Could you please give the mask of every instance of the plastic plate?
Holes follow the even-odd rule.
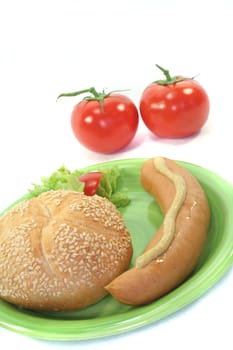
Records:
[[[216,174],[206,169],[190,163],[179,162],[199,180],[208,197],[212,215],[206,243],[196,269],[184,283],[170,293],[156,301],[142,307],[132,307],[121,304],[115,300],[109,295],[97,304],[83,310],[68,312],[36,312],[18,308],[0,299],[0,325],[13,331],[37,338],[52,340],[76,340],[91,339],[123,333],[148,325],[164,318],[174,313],[197,299],[219,280],[230,267],[233,260],[233,218],[232,214],[233,206],[233,190],[232,186]],[[122,191],[127,192],[131,200],[131,204],[121,210],[124,219],[131,233],[134,250],[132,264],[141,252],[146,244],[151,238],[162,221],[162,215],[159,207],[152,197],[145,192],[140,184],[140,168],[145,159],[131,159],[107,162],[86,168],[86,170],[94,170],[103,167],[118,166],[121,173],[120,186]]]

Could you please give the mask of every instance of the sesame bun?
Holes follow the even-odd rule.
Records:
[[[87,196],[79,192],[59,190],[42,193],[38,198],[26,199],[5,213],[0,219],[0,297],[5,300],[21,307],[38,310],[71,310],[83,308],[99,301],[106,295],[105,286],[128,267],[132,256],[132,246],[129,233],[119,212],[111,202],[97,195]]]

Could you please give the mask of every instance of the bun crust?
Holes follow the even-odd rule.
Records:
[[[104,287],[117,276],[127,269],[132,257],[132,245],[129,233],[119,211],[110,201],[97,195],[87,196],[79,192],[59,190],[42,193],[39,197],[22,201],[4,214],[0,219],[0,298],[22,307],[37,310],[51,310],[55,311],[80,309],[97,302],[103,298],[106,294]]]

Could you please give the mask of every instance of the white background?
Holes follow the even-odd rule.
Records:
[[[108,1],[48,0],[34,1],[0,0],[0,207],[0,211],[26,192],[33,182],[38,181],[42,175],[48,175],[62,164],[74,169],[108,160],[147,157],[159,155],[195,163],[216,172],[228,181],[233,183],[233,171],[231,151],[233,144],[231,122],[233,114],[232,97],[233,61],[232,44],[233,22],[233,1],[227,0],[214,1],[128,0]],[[97,90],[131,89],[127,94],[138,105],[142,91],[150,82],[162,77],[155,66],[155,62],[169,69],[172,75],[198,76],[197,80],[201,83],[208,93],[211,105],[209,120],[200,133],[194,137],[177,140],[166,140],[153,137],[141,123],[137,134],[131,145],[122,151],[111,155],[102,155],[91,152],[82,147],[74,137],[70,125],[70,114],[77,98],[56,101],[57,94],[95,86]],[[0,340],[5,343],[4,348],[42,349],[129,349],[133,346],[168,349],[176,347],[180,349],[232,349],[232,323],[230,319],[233,309],[232,295],[233,291],[232,282],[233,273],[232,269],[209,292],[185,309],[157,323],[126,334],[101,339],[67,343],[39,341],[0,328]]]

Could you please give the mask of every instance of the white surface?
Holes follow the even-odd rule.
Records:
[[[25,193],[29,187],[43,175],[48,175],[63,164],[72,169],[108,160],[144,157],[159,155],[195,163],[214,171],[229,181],[233,183],[233,170],[231,152],[233,143],[231,125],[233,111],[232,102],[233,55],[231,49],[233,26],[233,1],[168,1],[137,0],[99,1],[58,0],[54,1],[0,0],[0,143],[1,157],[0,210]],[[197,79],[210,95],[211,109],[208,122],[199,135],[183,140],[164,140],[153,137],[141,123],[135,140],[128,148],[116,154],[106,156],[90,152],[79,145],[72,133],[69,120],[72,107],[79,99],[63,99],[56,103],[58,93],[86,88],[93,85],[99,90],[131,89],[128,94],[137,105],[142,91],[150,82],[162,77],[155,67],[155,62],[170,69],[171,74],[195,75],[200,74]],[[135,343],[139,347],[170,349],[176,347],[180,349],[232,349],[232,324],[230,320],[233,311],[232,292],[232,268],[217,285],[195,303],[160,322],[130,333],[96,340],[65,343],[35,340],[0,328],[0,337],[5,349],[19,347],[23,349],[102,349],[130,349]]]

